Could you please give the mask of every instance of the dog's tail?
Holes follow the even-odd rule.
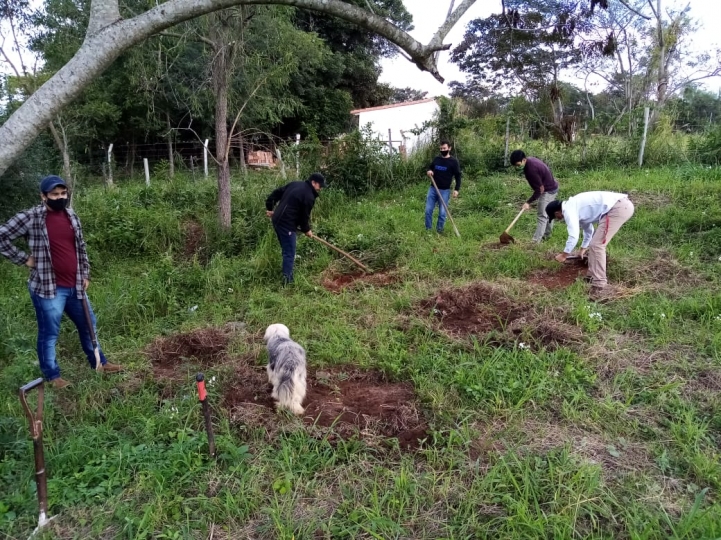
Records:
[[[299,415],[304,413],[304,409],[301,405],[306,393],[306,378],[304,370],[297,370],[291,374],[283,374],[280,379],[277,390],[278,402],[278,406],[286,409],[290,411],[294,414]]]

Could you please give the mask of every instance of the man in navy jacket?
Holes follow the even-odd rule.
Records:
[[[286,284],[293,282],[293,270],[296,253],[296,232],[299,228],[308,238],[313,236],[310,224],[310,215],[319,193],[326,185],[325,177],[319,173],[314,173],[305,181],[295,181],[274,190],[266,200],[266,215],[271,217],[282,251],[282,274]]]

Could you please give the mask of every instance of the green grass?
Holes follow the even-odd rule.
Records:
[[[314,230],[343,248],[358,250],[373,267],[390,267],[400,280],[389,287],[366,286],[336,294],[323,289],[321,275],[328,267],[351,270],[320,244],[300,238],[296,286],[286,289],[279,287],[280,252],[263,212],[263,199],[277,179],[265,175],[234,183],[233,235],[222,235],[215,223],[213,186],[181,179],[149,188],[128,183],[112,193],[92,188],[74,199],[88,241],[93,273],[90,293],[99,321],[99,336],[108,357],[129,367],[126,375],[99,378],[87,368],[72,325],[64,322],[58,353],[64,375],[76,384],[66,392],[47,391],[44,426],[51,513],[61,517],[45,538],[437,538],[694,538],[721,538],[719,447],[721,443],[721,169],[687,167],[678,169],[606,170],[560,176],[563,197],[594,188],[631,192],[637,212],[610,245],[609,279],[639,288],[637,295],[605,304],[591,303],[581,282],[554,292],[525,282],[528,273],[555,268],[548,255],[564,246],[566,227],[558,226],[549,245],[489,250],[521,205],[528,187],[518,175],[466,178],[461,198],[450,207],[463,237],[427,235],[422,228],[425,182],[352,200],[330,189],[322,194],[314,214]],[[284,428],[274,432],[232,421],[219,405],[230,380],[227,368],[205,369],[220,382],[210,388],[220,458],[210,460],[192,378],[170,386],[154,379],[145,348],[155,337],[240,320],[256,335],[272,322],[283,322],[307,350],[310,368],[347,364],[382,370],[393,381],[411,381],[431,430],[427,446],[411,453],[352,440],[335,443],[315,438],[301,424],[279,419]],[[9,538],[24,538],[33,530],[37,516],[31,442],[17,396],[17,387],[37,377],[34,316],[25,287],[26,272],[4,261],[0,266],[0,407],[0,531]],[[448,336],[419,304],[440,290],[478,282],[494,283],[513,302],[584,332],[582,341],[553,348],[534,341],[527,327],[516,341],[496,337]],[[197,257],[183,255],[186,223],[192,220],[204,229]],[[519,241],[530,238],[536,222],[532,215],[522,218],[512,232]],[[229,348],[237,358],[250,351],[252,345],[240,337]]]

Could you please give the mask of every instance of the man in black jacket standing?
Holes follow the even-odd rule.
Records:
[[[439,208],[437,224],[437,231],[442,234],[446,218],[446,211],[443,202],[447,205],[449,201],[451,193],[451,183],[455,177],[455,188],[453,192],[453,197],[456,198],[460,189],[461,181],[461,169],[458,160],[450,155],[451,147],[448,141],[442,140],[440,146],[440,155],[435,158],[428,168],[427,173],[427,177],[433,178],[443,200],[439,200],[435,187],[431,184],[427,196],[425,212],[425,227],[427,231],[432,231],[433,213],[437,204]]]
[[[319,173],[314,173],[305,181],[298,181],[292,182],[273,191],[266,201],[266,215],[271,217],[282,251],[282,273],[286,284],[293,282],[293,270],[296,253],[296,232],[299,228],[308,238],[313,236],[310,224],[310,215],[319,192],[327,185],[324,176]]]

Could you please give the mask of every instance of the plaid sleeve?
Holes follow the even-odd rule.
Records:
[[[82,279],[90,279],[90,266],[81,225],[79,219],[75,213],[72,214],[73,220],[73,225],[75,229],[77,237],[77,241],[76,241],[78,261]]]
[[[31,221],[31,217],[29,213],[24,211],[17,214],[4,224],[0,226],[0,254],[8,259],[15,264],[20,265],[24,265],[29,258],[29,255],[15,246],[12,242],[19,238],[27,236]]]

